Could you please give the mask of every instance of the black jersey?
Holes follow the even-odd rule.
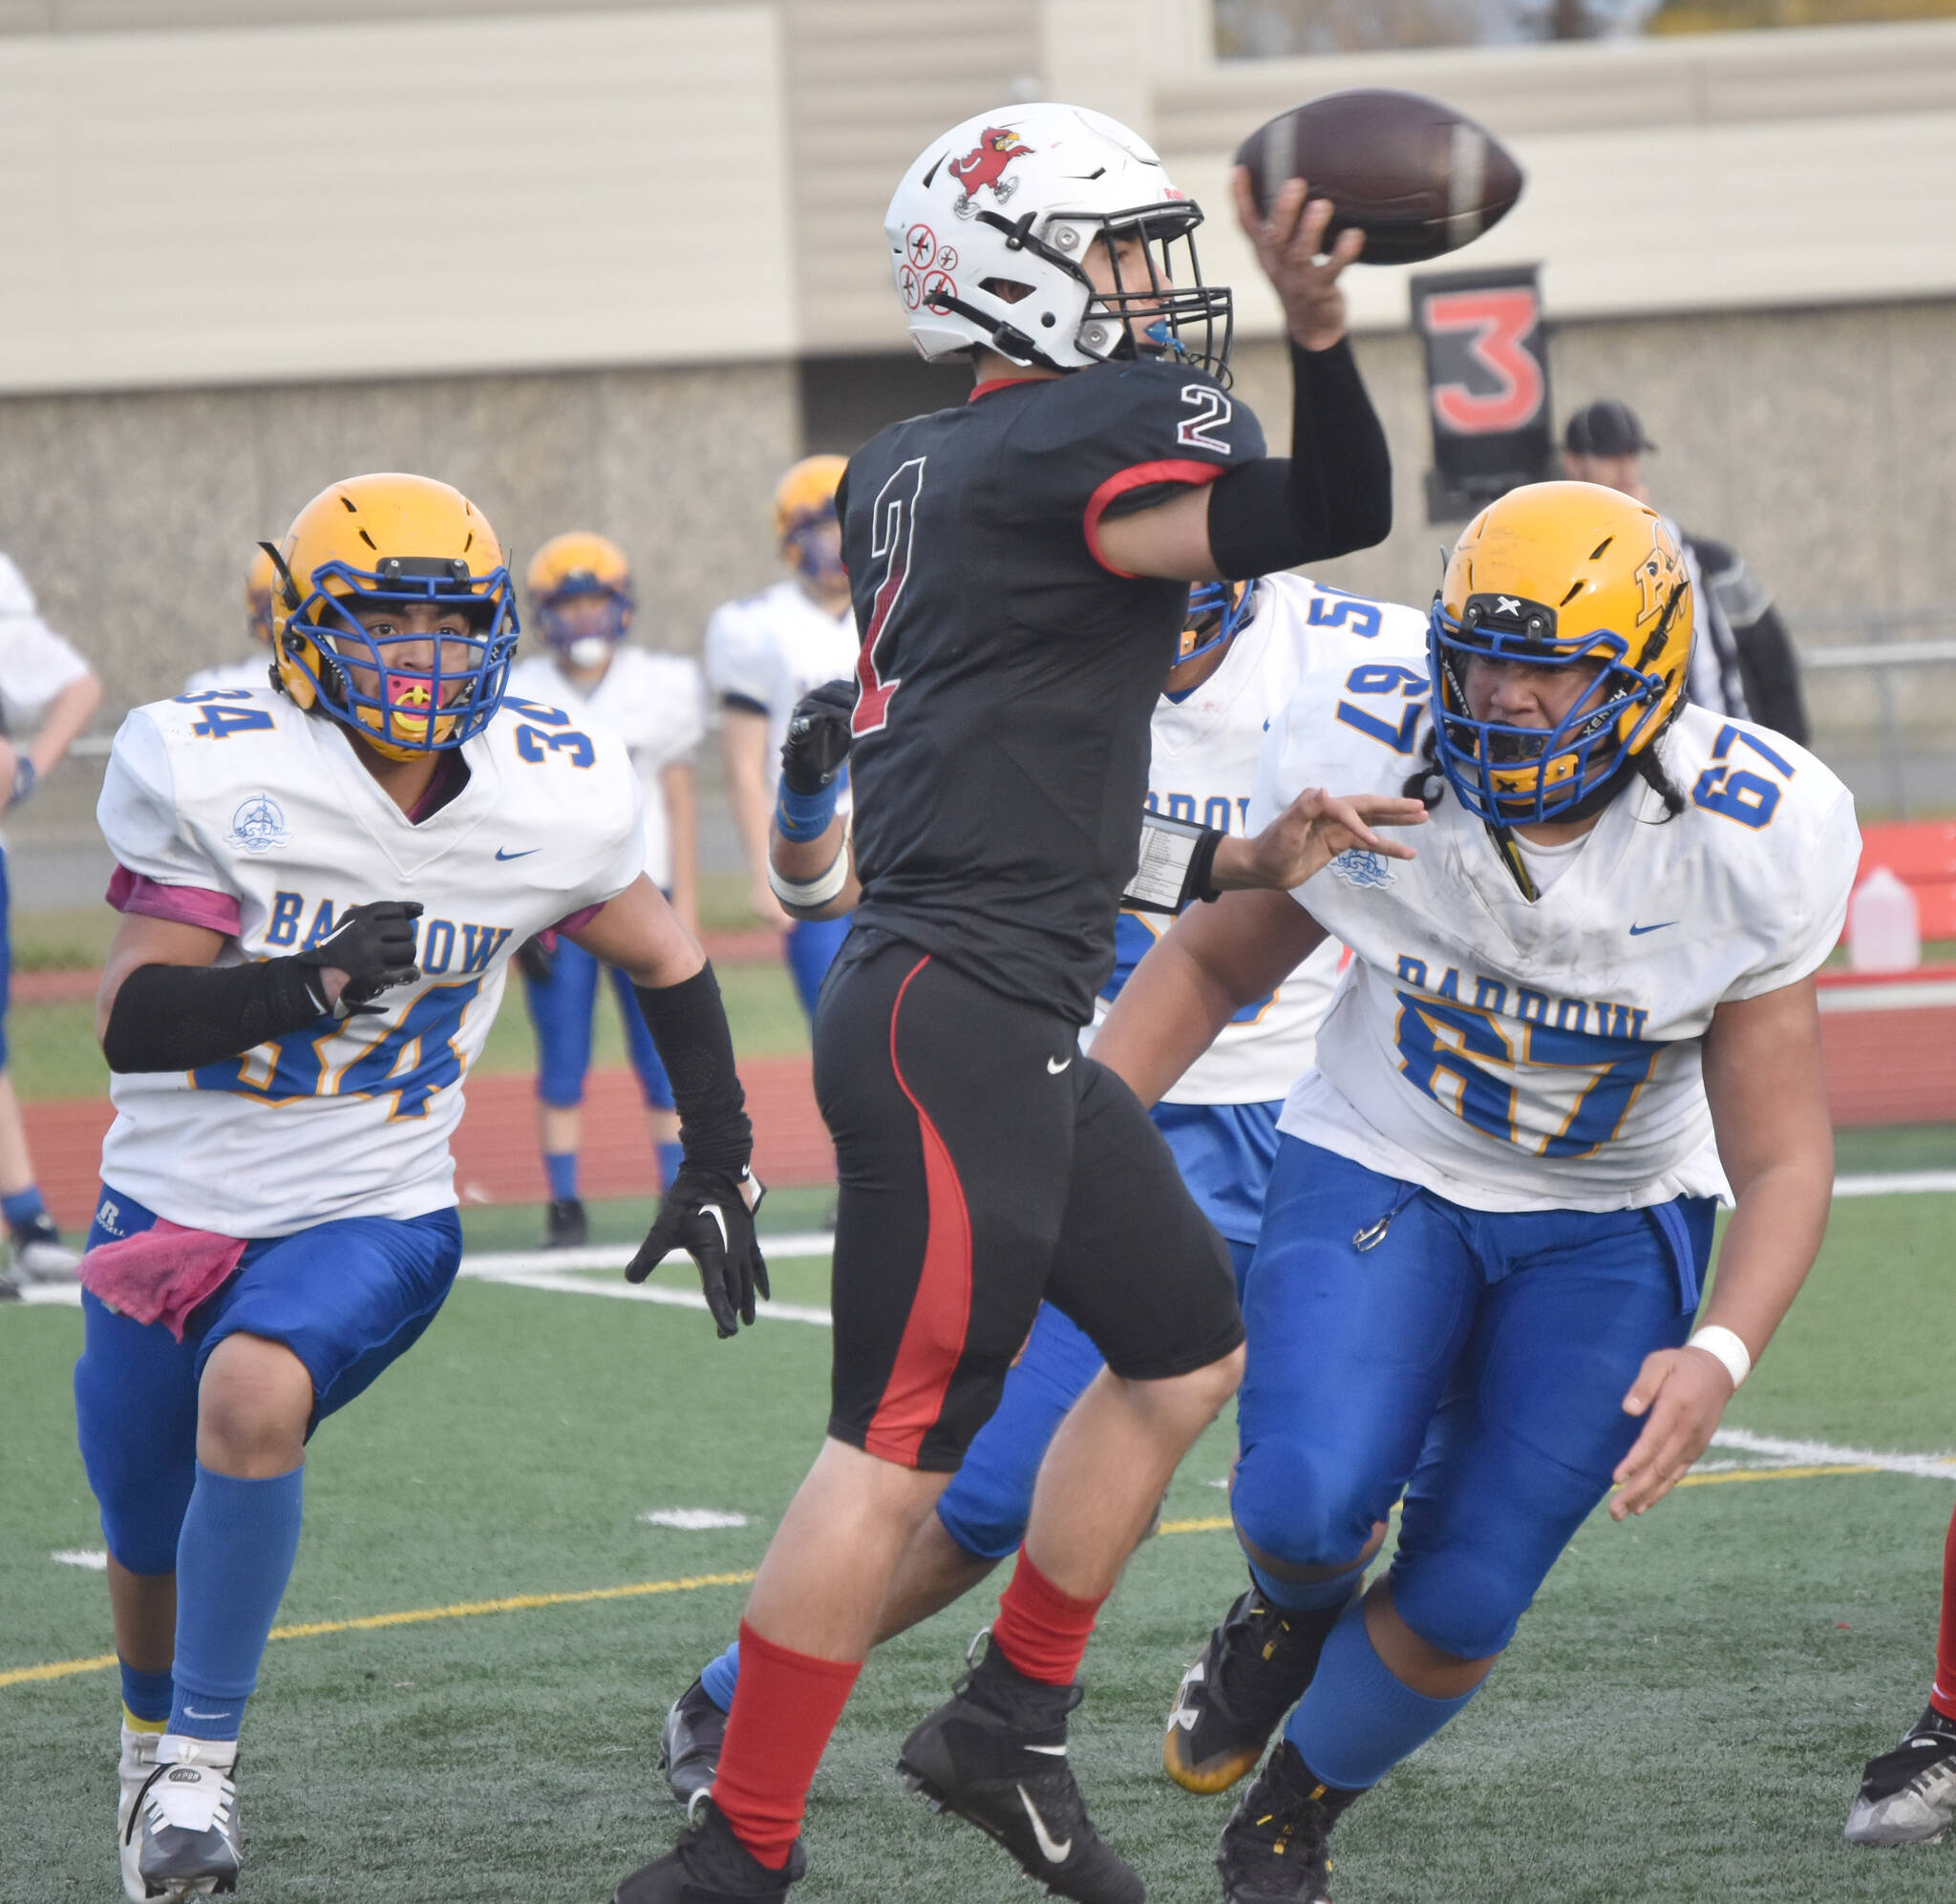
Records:
[[[1264,455],[1257,419],[1204,373],[1147,359],[981,387],[967,405],[892,426],[851,458],[840,497],[843,547],[863,643],[851,762],[856,865],[864,893],[854,919],[916,944],[1001,993],[1040,1003],[1083,1024],[1112,969],[1118,899],[1136,865],[1150,751],[1150,722],[1186,619],[1187,582],[1129,577],[1100,560],[1097,525]]]

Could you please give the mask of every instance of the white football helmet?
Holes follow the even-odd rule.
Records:
[[[968,119],[931,143],[903,177],[884,218],[894,279],[921,355],[935,361],[983,347],[1017,362],[1063,371],[1141,352],[1173,356],[1223,377],[1233,319],[1230,291],[1202,285],[1192,235],[1203,213],[1170,183],[1159,156],[1137,134],[1105,115],[1060,103],[1007,106]],[[1105,234],[1133,234],[1144,241],[1148,282],[1123,285],[1116,256],[1113,294],[1095,291],[1081,264],[1093,243]],[[1177,244],[1185,247],[1185,264],[1176,272],[1170,256]]]

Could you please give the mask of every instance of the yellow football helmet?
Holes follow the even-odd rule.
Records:
[[[1616,491],[1583,482],[1554,480],[1515,489],[1474,518],[1455,546],[1428,622],[1436,762],[1466,808],[1501,828],[1563,817],[1614,781],[1631,758],[1651,746],[1681,706],[1693,627],[1692,591],[1688,568],[1672,532],[1656,511]],[[1475,718],[1465,693],[1466,665],[1475,657],[1549,668],[1597,664],[1594,680],[1553,730],[1536,730]]]
[[[842,572],[839,539],[831,526],[836,522],[836,495],[848,462],[844,456],[816,454],[793,465],[778,482],[774,497],[775,526],[778,544],[784,558],[810,582],[831,581]]]
[[[636,607],[630,565],[622,550],[606,537],[587,531],[569,531],[552,538],[538,550],[527,570],[526,582],[536,630],[576,667],[596,666],[626,634]]]
[[[514,587],[492,526],[457,489],[428,477],[392,473],[357,476],[331,485],[302,509],[276,551],[264,544],[280,572],[273,617],[276,664],[281,685],[300,709],[321,710],[345,724],[384,757],[405,760],[460,746],[482,730],[500,707],[518,636]],[[466,634],[371,633],[358,616],[360,607],[406,609],[418,604],[461,611]]]
[[[254,638],[269,647],[272,640],[273,619],[273,596],[277,582],[277,573],[269,551],[261,545],[254,553],[248,567],[244,583],[244,599],[247,625]]]

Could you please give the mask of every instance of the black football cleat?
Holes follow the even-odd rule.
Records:
[[[1868,1762],[1844,1832],[1852,1843],[1879,1846],[1939,1842],[1956,1816],[1956,1723],[1929,1707],[1896,1748]]]
[[[675,1800],[691,1814],[713,1783],[729,1719],[706,1693],[697,1678],[669,1709],[661,1733],[658,1765]]]
[[[611,1904],[748,1904],[748,1900],[780,1898],[805,1872],[806,1859],[801,1841],[797,1837],[785,1866],[777,1871],[761,1864],[740,1842],[723,1814],[706,1798],[694,1809],[694,1822],[671,1852],[633,1872],[617,1887]]]
[[[547,1249],[580,1247],[587,1241],[588,1228],[585,1207],[578,1197],[550,1200],[546,1210],[546,1225],[543,1247]]]
[[[1255,1783],[1238,1803],[1224,1828],[1217,1855],[1226,1904],[1330,1904],[1329,1837],[1335,1819],[1360,1792],[1329,1788],[1315,1778],[1292,1744],[1283,1741]]]
[[[1227,1789],[1256,1766],[1273,1731],[1308,1686],[1329,1634],[1351,1602],[1316,1612],[1289,1613],[1271,1604],[1254,1582],[1230,1609],[1179,1685],[1164,1735],[1163,1766],[1170,1779],[1187,1790],[1210,1795]]]
[[[923,1793],[936,1809],[966,1819],[998,1842],[1027,1873],[1053,1894],[1084,1904],[1141,1904],[1146,1894],[1140,1878],[1095,1833],[1066,1759],[1067,1717],[1084,1695],[1079,1685],[1052,1686],[1020,1675],[991,1644],[983,1661],[960,1682],[952,1699],[914,1728],[903,1746],[897,1767],[910,1788]]]

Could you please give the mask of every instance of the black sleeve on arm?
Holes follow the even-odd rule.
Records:
[[[669,1078],[681,1120],[681,1139],[687,1163],[738,1175],[748,1164],[752,1149],[752,1131],[716,978],[710,962],[697,973],[674,985],[656,988],[634,987],[636,998]]]
[[[1319,352],[1290,343],[1293,387],[1292,453],[1289,458],[1265,458],[1226,472],[1211,488],[1207,518],[1211,552],[1220,572],[1232,580],[1260,576],[1377,544],[1391,532],[1393,504],[1390,451],[1347,340]]]
[[[319,1022],[329,1011],[311,988],[314,968],[289,957],[223,966],[142,965],[128,974],[117,992],[101,1045],[112,1073],[189,1071],[241,1054],[268,1040]]]

